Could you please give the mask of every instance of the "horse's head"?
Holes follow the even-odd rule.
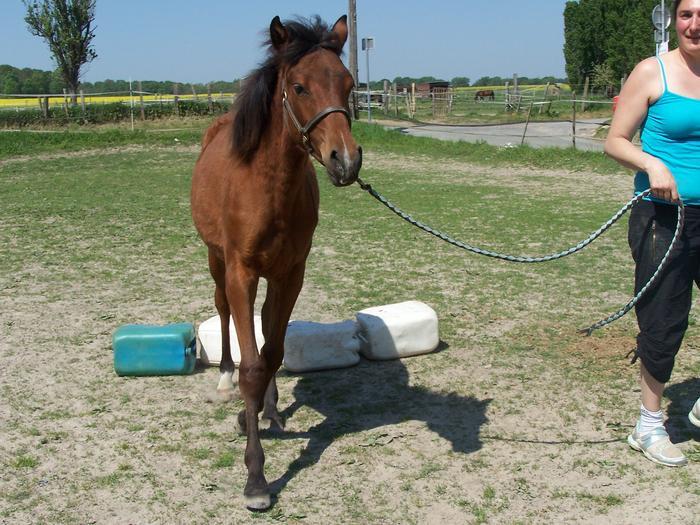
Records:
[[[353,84],[352,76],[339,58],[348,33],[346,16],[342,16],[323,36],[320,42],[299,58],[281,66],[278,85],[289,125],[288,130],[292,137],[325,167],[333,184],[337,186],[345,186],[356,182],[362,162],[362,150],[355,141],[351,133],[351,120],[348,103]],[[270,24],[270,41],[275,50],[283,55],[296,45],[295,40],[306,37],[299,26],[290,24],[286,28],[276,16]]]

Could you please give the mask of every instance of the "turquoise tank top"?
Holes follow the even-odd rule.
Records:
[[[643,151],[661,160],[669,169],[675,180],[684,204],[691,205],[700,205],[700,100],[679,95],[669,91],[663,62],[657,57],[660,65],[664,86],[664,90],[660,98],[650,106],[646,117],[641,126],[640,137]],[[649,188],[648,173],[640,171],[635,175],[635,195]],[[652,197],[651,201],[666,202]]]

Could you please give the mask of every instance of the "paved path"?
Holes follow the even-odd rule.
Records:
[[[525,123],[516,124],[461,126],[434,125],[430,124],[399,128],[404,133],[417,136],[426,136],[446,140],[475,142],[484,141],[490,144],[499,146],[520,145]],[[571,122],[530,122],[527,128],[525,143],[533,147],[559,147],[564,148],[572,146],[572,127]],[[596,129],[608,119],[587,119],[576,122],[576,148],[584,150],[603,151],[603,141],[591,138]]]

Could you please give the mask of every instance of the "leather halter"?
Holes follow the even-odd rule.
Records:
[[[283,89],[282,98],[283,106],[295,127],[299,132],[301,136],[303,145],[309,154],[325,166],[324,162],[317,153],[311,142],[309,134],[314,127],[329,114],[337,112],[342,113],[347,119],[349,126],[352,124],[351,117],[347,109],[339,106],[329,106],[322,110],[309,120],[306,125],[302,126],[295,114],[288,100],[286,89]]]

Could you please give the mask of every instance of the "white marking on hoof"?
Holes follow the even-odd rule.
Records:
[[[246,506],[249,510],[258,511],[264,510],[268,509],[271,505],[271,499],[269,494],[263,494],[265,495],[249,496],[244,496]]]
[[[233,372],[222,372],[219,381],[217,388],[217,391],[221,391],[234,390],[235,386],[233,379]]]

